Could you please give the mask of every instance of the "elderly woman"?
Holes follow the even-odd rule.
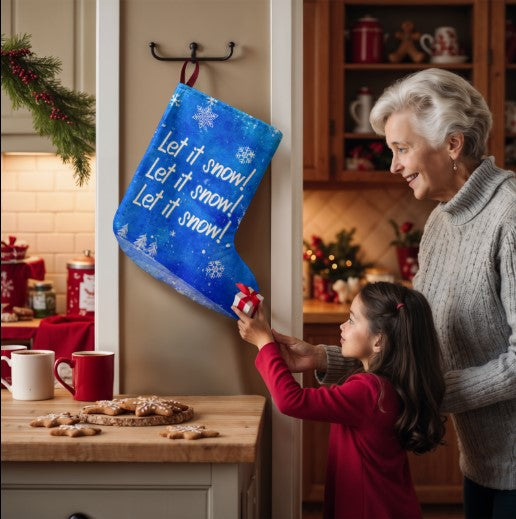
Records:
[[[386,89],[373,108],[370,118],[374,130],[385,137],[392,154],[391,173],[401,175],[418,199],[431,199],[439,202],[426,223],[419,254],[420,269],[414,280],[414,287],[425,295],[431,306],[443,353],[446,389],[443,411],[452,413],[459,440],[461,469],[464,475],[464,504],[467,518],[515,518],[516,514],[516,181],[514,173],[496,167],[492,158],[486,158],[488,136],[492,125],[492,117],[484,99],[468,82],[456,74],[441,69],[427,69],[404,78]],[[353,364],[341,356],[338,346],[315,346],[278,334],[276,338],[282,343],[282,351],[292,371],[316,370],[320,383],[337,383],[353,369]]]

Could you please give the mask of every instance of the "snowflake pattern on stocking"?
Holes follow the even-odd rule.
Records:
[[[212,128],[214,127],[213,122],[218,116],[218,115],[212,112],[211,104],[206,107],[197,106],[197,112],[192,118],[198,121],[199,129],[206,129],[208,126]]]
[[[169,104],[171,105],[169,106],[175,106],[179,107],[181,103],[180,95],[176,93],[175,93],[170,100]]]
[[[239,147],[237,152],[235,156],[239,161],[242,164],[246,164],[244,163],[250,164],[255,157],[255,154],[253,150],[247,146],[243,147]]]
[[[14,289],[14,287],[13,280],[7,278],[7,272],[2,272],[1,275],[1,293],[2,297],[4,297],[9,298]]]
[[[212,278],[210,279],[221,278],[225,268],[221,261],[217,260],[213,261],[210,261],[207,266],[205,270],[206,274],[206,276]]]

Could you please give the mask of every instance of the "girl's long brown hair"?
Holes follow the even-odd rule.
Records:
[[[444,396],[445,386],[441,363],[441,353],[430,307],[425,297],[420,293],[398,284],[383,282],[367,284],[362,289],[359,296],[372,334],[381,333],[385,338],[381,352],[377,354],[370,360],[368,371],[384,377],[391,381],[402,401],[401,413],[395,425],[397,435],[404,449],[420,454],[428,451],[443,443],[442,439],[445,433],[444,420],[440,413],[440,407]]]

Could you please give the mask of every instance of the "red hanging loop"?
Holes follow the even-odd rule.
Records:
[[[180,82],[192,87],[195,83],[198,77],[199,73],[199,65],[198,61],[194,61],[190,59],[186,59],[181,69]],[[189,62],[193,63],[195,67],[195,68],[188,81],[185,81],[185,75],[186,67]]]

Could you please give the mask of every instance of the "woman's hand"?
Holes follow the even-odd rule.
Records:
[[[288,336],[279,333],[274,330],[272,332],[275,340],[279,345],[282,356],[291,372],[303,372],[313,370],[326,371],[327,365],[327,359],[325,350],[323,345],[312,345],[304,341]]]
[[[239,332],[241,337],[248,342],[255,345],[260,349],[268,343],[274,342],[274,340],[271,329],[264,315],[261,304],[253,318],[248,316],[233,305],[232,309],[239,318],[238,325]]]

